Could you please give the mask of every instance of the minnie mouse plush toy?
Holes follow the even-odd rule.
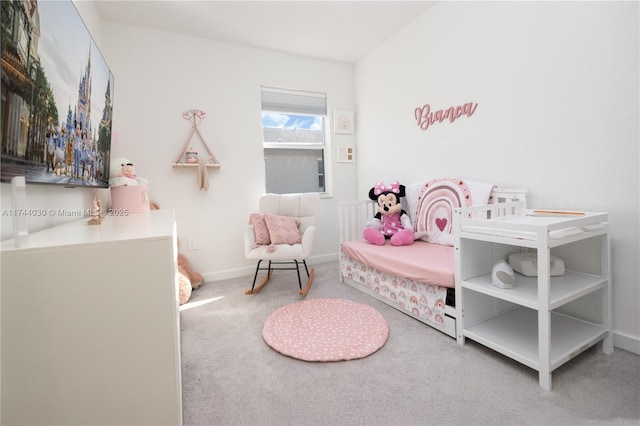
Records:
[[[378,212],[372,221],[368,222],[363,234],[364,239],[372,244],[379,245],[384,245],[387,238],[390,240],[391,245],[396,246],[408,245],[413,243],[414,239],[413,227],[410,217],[402,207],[400,198],[405,196],[405,186],[395,181],[386,187],[383,183],[379,182],[369,191],[369,198],[377,203]]]

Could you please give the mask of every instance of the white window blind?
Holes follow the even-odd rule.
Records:
[[[297,113],[313,115],[327,115],[326,99],[326,95],[309,92],[302,93],[298,92],[288,91],[280,89],[262,88],[262,92],[261,96],[262,102],[261,106],[263,111],[268,111],[290,113]]]
[[[302,91],[295,91],[261,87],[261,99],[266,191],[275,193],[326,192],[325,166],[327,102],[325,94]]]

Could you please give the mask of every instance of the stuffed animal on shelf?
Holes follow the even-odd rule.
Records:
[[[111,159],[110,168],[109,183],[110,187],[144,185],[148,185],[148,180],[136,175],[134,164],[126,158],[122,157],[116,157]]]
[[[384,245],[387,238],[390,240],[391,245],[396,246],[409,245],[414,242],[413,226],[410,218],[406,211],[402,209],[401,198],[405,196],[405,186],[396,181],[387,186],[379,181],[369,192],[369,198],[377,203],[377,212],[372,221],[368,222],[366,227],[363,232],[363,236],[365,240],[372,244],[379,245]]]

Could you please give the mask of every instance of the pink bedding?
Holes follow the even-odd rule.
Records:
[[[454,249],[450,246],[429,243],[422,241],[415,241],[412,245],[402,246],[392,246],[388,243],[383,246],[373,245],[363,240],[355,240],[342,242],[342,251],[350,257],[364,264],[373,266],[385,273],[408,278],[414,281],[450,288],[455,288],[454,267]]]

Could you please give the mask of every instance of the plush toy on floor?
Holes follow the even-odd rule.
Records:
[[[368,222],[363,234],[364,239],[372,244],[379,245],[384,245],[386,240],[390,240],[391,245],[396,246],[408,245],[414,242],[413,226],[410,218],[406,211],[402,209],[401,198],[405,196],[405,186],[396,181],[387,186],[379,181],[369,192],[369,198],[377,203],[377,212],[372,221]]]
[[[180,278],[180,305],[187,302],[191,294],[191,290],[194,290],[201,286],[204,282],[204,277],[199,273],[193,270],[188,260],[185,255],[178,253],[178,266]],[[183,303],[183,292],[186,297]],[[183,281],[185,287],[183,290]]]
[[[178,269],[179,293],[179,304],[182,305],[189,300],[192,293],[192,288],[191,283],[188,277],[186,272],[183,268],[179,266]]]

